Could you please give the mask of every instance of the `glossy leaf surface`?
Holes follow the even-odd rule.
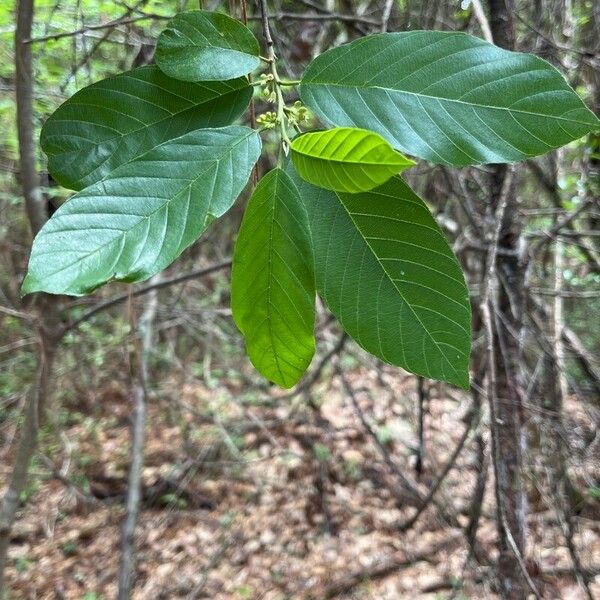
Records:
[[[600,128],[600,123],[554,67],[534,55],[511,52],[464,33],[431,31],[413,31],[372,35],[323,53],[310,64],[303,77],[300,90],[303,101],[328,125],[358,127],[378,132],[396,148],[409,154],[435,163],[454,165],[518,161],[547,152]]]
[[[245,337],[247,353],[252,363],[263,376],[285,388],[289,388],[297,383],[309,365],[315,350],[314,332],[315,312],[315,292],[308,217],[295,185],[287,174],[280,169],[274,169],[262,178],[252,196],[247,207],[236,244],[233,262],[231,300],[234,320]]]
[[[159,36],[155,58],[160,69],[171,77],[185,81],[227,80],[243,76],[254,70],[260,65],[259,44],[252,32],[239,21],[221,13],[198,10],[191,10],[177,15],[168,24],[166,28]]]
[[[209,224],[228,210],[248,181],[253,166],[259,157],[261,145],[258,133],[246,127],[230,126],[225,128],[199,130],[165,143],[139,158],[113,171],[108,177],[73,196],[48,221],[34,240],[28,273],[21,292],[45,291],[50,293],[79,295],[84,294],[111,280],[134,282],[145,280],[165,268],[199,237]]]
[[[42,130],[41,139],[42,148],[48,156],[49,171],[57,182],[68,188],[79,190],[102,179],[115,169],[167,141],[203,127],[220,127],[230,124],[242,114],[250,102],[252,90],[245,79],[222,82],[186,83],[167,77],[156,66],[139,68],[101,81],[81,90],[60,106],[46,122]]]
[[[402,367],[413,373],[467,387],[469,383],[468,365],[471,339],[468,292],[461,269],[440,229],[423,201],[397,175],[375,190],[354,194],[346,194],[322,189],[305,182],[296,174],[291,173],[307,209],[312,237],[317,291],[348,333],[366,350],[388,363]]]
[[[413,161],[394,150],[386,140],[378,134],[361,129],[344,127],[323,131],[305,133],[295,138],[291,145],[293,163],[299,175],[308,182],[332,190],[353,193],[370,190],[382,184],[394,175],[414,165]]]

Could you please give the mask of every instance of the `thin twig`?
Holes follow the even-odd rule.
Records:
[[[357,24],[355,23],[379,27],[380,23],[376,20],[356,15],[351,15],[333,12],[317,14],[315,13],[298,13],[279,11],[268,15],[269,20],[285,20],[308,21],[337,21]],[[251,16],[248,20],[261,20],[261,17]]]
[[[422,475],[425,456],[425,423],[424,421],[426,408],[425,406],[427,395],[425,385],[425,381],[423,377],[417,376],[417,383],[418,407],[418,450],[417,459],[415,465],[415,470],[418,478]]]
[[[205,268],[196,270],[169,278],[162,279],[157,282],[152,282],[146,285],[132,291],[133,298],[146,294],[150,292],[168,287],[194,279],[202,277],[227,268],[231,267],[231,260],[227,260]],[[126,293],[101,303],[90,310],[79,318],[66,326],[64,330],[65,333],[75,329],[83,323],[96,316],[96,315],[128,300],[130,294]]]
[[[105,29],[111,29],[123,25],[132,24],[144,20],[154,19],[155,20],[168,20],[173,17],[147,13],[146,14],[136,17],[118,19],[107,23],[93,25],[89,25],[74,31],[53,34],[25,40],[26,44],[40,43],[42,42],[58,40],[64,38],[82,35],[90,31],[95,31]]]
[[[395,462],[390,455],[389,451],[381,441],[377,434],[368,422],[353,389],[339,365],[336,365],[335,371],[341,381],[345,391],[351,401],[364,429],[372,440],[380,452],[386,464],[412,498],[419,502],[419,506],[423,504],[426,498],[410,480],[405,476],[403,471]],[[434,503],[445,520],[453,526],[458,526],[458,522],[455,515],[449,514],[447,508],[443,506],[432,496],[430,501]]]
[[[392,9],[394,4],[394,0],[386,0],[382,14],[381,28],[380,29],[383,34],[388,30],[389,21],[391,16]]]
[[[542,600],[542,596],[536,587],[528,572],[527,567],[525,563],[504,516],[502,516],[502,525],[505,531],[507,540],[510,547],[518,563],[524,577],[532,593],[533,593],[537,600]]]
[[[471,0],[471,3],[475,17],[478,22],[482,32],[484,39],[490,43],[494,43],[493,37],[489,23],[484,10],[481,4],[480,0]]]
[[[135,532],[140,510],[142,491],[142,471],[144,456],[144,434],[147,408],[148,364],[148,357],[152,347],[152,330],[157,307],[156,287],[148,298],[143,315],[138,322],[135,314],[133,291],[130,287],[128,302],[128,314],[131,331],[134,337],[129,356],[129,364],[132,387],[133,408],[131,434],[131,458],[128,479],[126,503],[126,514],[122,532],[118,584],[118,600],[129,600],[134,578],[135,556]],[[160,283],[160,275],[156,275],[153,279],[156,284]]]
[[[77,485],[58,469],[54,462],[47,456],[43,454],[38,454],[39,457],[52,474],[52,477],[59,481],[75,494],[76,497],[84,504],[97,506],[103,504],[97,498],[85,492],[82,488]]]
[[[105,29],[112,29],[124,25],[134,24],[134,23],[145,20],[157,20],[166,21],[172,19],[174,15],[163,15],[152,13],[146,13],[139,16],[122,19],[118,19],[110,22],[86,26],[77,30],[42,36],[25,40],[26,44],[42,43],[85,34],[89,32]],[[336,13],[326,13],[322,14],[310,13],[297,13],[281,11],[267,15],[270,20],[320,21],[335,21],[357,23],[374,26],[381,25],[375,20],[364,17],[346,14]],[[248,16],[248,21],[259,21],[263,18],[259,16]]]
[[[469,410],[469,416],[462,435],[446,464],[431,486],[429,491],[418,507],[414,515],[397,527],[401,531],[405,531],[411,528],[416,522],[429,505],[445,479],[455,465],[457,460],[465,445],[471,431],[479,416],[472,406]]]
[[[27,321],[32,321],[36,318],[30,314],[24,312],[9,308],[9,307],[0,306],[0,313]]]

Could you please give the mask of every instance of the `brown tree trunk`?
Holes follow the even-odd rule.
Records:
[[[506,599],[519,600],[526,598],[527,586],[523,571],[523,555],[525,548],[525,522],[526,508],[522,477],[522,456],[524,448],[523,411],[519,386],[519,335],[523,310],[524,272],[518,253],[522,226],[517,213],[518,203],[514,171],[508,165],[493,165],[490,177],[490,209],[497,215],[500,204],[504,202],[498,239],[498,247],[506,251],[498,254],[494,263],[498,280],[491,318],[493,329],[493,356],[495,377],[492,401],[495,405],[491,411],[492,447],[494,459],[499,545],[498,569],[501,596]],[[514,10],[513,0],[489,0],[490,26],[494,41],[500,47],[513,50],[515,43],[513,18]]]
[[[62,333],[59,318],[59,309],[56,298],[40,293],[36,298],[36,305],[39,313],[38,326],[39,348],[37,374],[34,386],[28,396],[25,409],[25,417],[20,436],[8,487],[4,494],[0,507],[0,599],[6,596],[5,571],[11,530],[16,516],[22,491],[25,487],[30,462],[36,448],[40,421],[44,413],[56,348]],[[47,212],[37,171],[33,121],[33,81],[31,44],[26,42],[31,36],[34,11],[34,0],[19,0],[17,7],[17,21],[15,33],[15,60],[17,123],[20,165],[20,180],[28,219],[33,235],[39,231],[47,219]]]

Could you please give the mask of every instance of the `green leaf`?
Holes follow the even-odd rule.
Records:
[[[412,31],[372,35],[326,52],[315,59],[306,70],[300,88],[301,99],[328,125],[360,127],[378,132],[400,150],[434,163],[456,165],[519,161],[559,147],[600,127],[600,122],[568,85],[560,73],[548,63],[535,56],[507,51],[465,33],[430,31]]]
[[[162,144],[141,157],[115,170],[106,178],[76,194],[60,208],[45,225],[34,240],[28,273],[22,288],[22,294],[41,291],[58,294],[82,295],[111,280],[132,282],[143,281],[166,267],[197,239],[212,221],[226,212],[247,183],[252,168],[259,156],[261,145],[258,133],[246,127],[230,126],[225,128],[198,130]]]
[[[373,191],[351,194],[328,191],[305,182],[290,172],[308,212],[313,245],[315,275],[317,291],[348,333],[366,350],[385,361],[419,375],[442,380],[467,388],[469,384],[468,370],[471,334],[468,292],[461,269],[441,231],[424,202],[397,175]]]
[[[385,139],[378,134],[361,129],[351,128],[336,128],[331,130],[306,133],[295,138],[291,145],[293,163],[299,175],[308,182],[318,186],[337,191],[355,193],[372,189],[382,184],[394,175],[414,165],[416,163],[395,151]]]
[[[312,255],[307,214],[294,184],[288,175],[280,169],[274,169],[262,178],[252,196],[245,213],[235,248],[232,273],[231,303],[234,320],[244,336],[250,360],[261,374],[282,387],[289,388],[296,384],[310,364],[314,351],[315,291],[312,267]]]
[[[50,172],[56,181],[68,188],[79,190],[98,181],[115,169],[167,141],[203,127],[218,127],[229,125],[242,114],[250,102],[252,90],[246,79],[240,79],[226,82],[186,83],[167,77],[155,66],[137,69],[103,80],[81,90],[59,107],[43,126],[41,137],[42,150],[48,155]]]
[[[252,32],[239,21],[221,13],[198,10],[192,10],[178,14],[172,19],[159,37],[156,52],[156,63],[162,71],[171,77],[185,81],[201,81],[233,79],[248,74],[260,65],[259,44]]]

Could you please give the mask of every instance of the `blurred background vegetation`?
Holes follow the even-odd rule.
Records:
[[[495,597],[494,515],[486,408],[472,424],[473,396],[434,382],[425,382],[373,359],[345,337],[322,305],[318,313],[319,353],[306,380],[290,395],[272,389],[250,367],[229,309],[229,271],[225,267],[207,276],[193,277],[135,300],[139,317],[151,313],[149,413],[134,598],[306,598]],[[526,561],[532,576],[546,598],[587,598],[600,592],[598,573],[600,550],[600,402],[600,203],[600,136],[590,136],[518,168],[519,246],[529,258],[525,280],[526,318],[520,332],[519,386],[527,451],[523,466],[529,504]],[[130,388],[129,354],[133,340],[125,286],[112,284],[88,298],[57,300],[66,332],[57,352],[47,417],[13,534],[8,573],[13,598],[113,598],[129,456]],[[174,0],[36,0],[33,36],[35,138],[48,115],[77,90],[97,80],[151,61],[155,40],[169,16],[199,4]],[[32,240],[20,188],[15,96],[15,0],[0,2],[0,424],[1,480],[8,480],[27,394],[36,383],[36,301],[18,298]],[[312,57],[330,47],[379,30],[387,12],[389,31],[423,28],[482,32],[471,3],[430,0],[275,0],[272,26],[284,75],[296,80]],[[600,8],[594,0],[517,0],[512,13],[519,50],[535,53],[555,64],[596,114],[600,109]],[[476,306],[486,247],[479,230],[491,219],[486,166],[458,170],[421,163],[408,177],[438,217],[466,272]],[[165,280],[228,261],[247,195],[161,277]],[[561,299],[564,353],[558,374],[564,393],[561,432],[549,429],[547,349],[557,343],[551,326]],[[555,434],[566,438],[565,468],[574,493],[566,530],[563,505],[553,496],[547,440]],[[401,530],[448,462],[454,467],[445,477],[435,500],[412,528]],[[70,194],[54,184],[45,171],[45,159],[38,148],[39,171],[50,213]],[[482,365],[484,332],[476,316],[474,324],[474,378]],[[203,5],[242,18],[241,2],[206,0]],[[249,2],[250,27],[261,38],[255,3]],[[270,108],[257,94],[256,114]],[[563,228],[556,224],[576,213]]]

